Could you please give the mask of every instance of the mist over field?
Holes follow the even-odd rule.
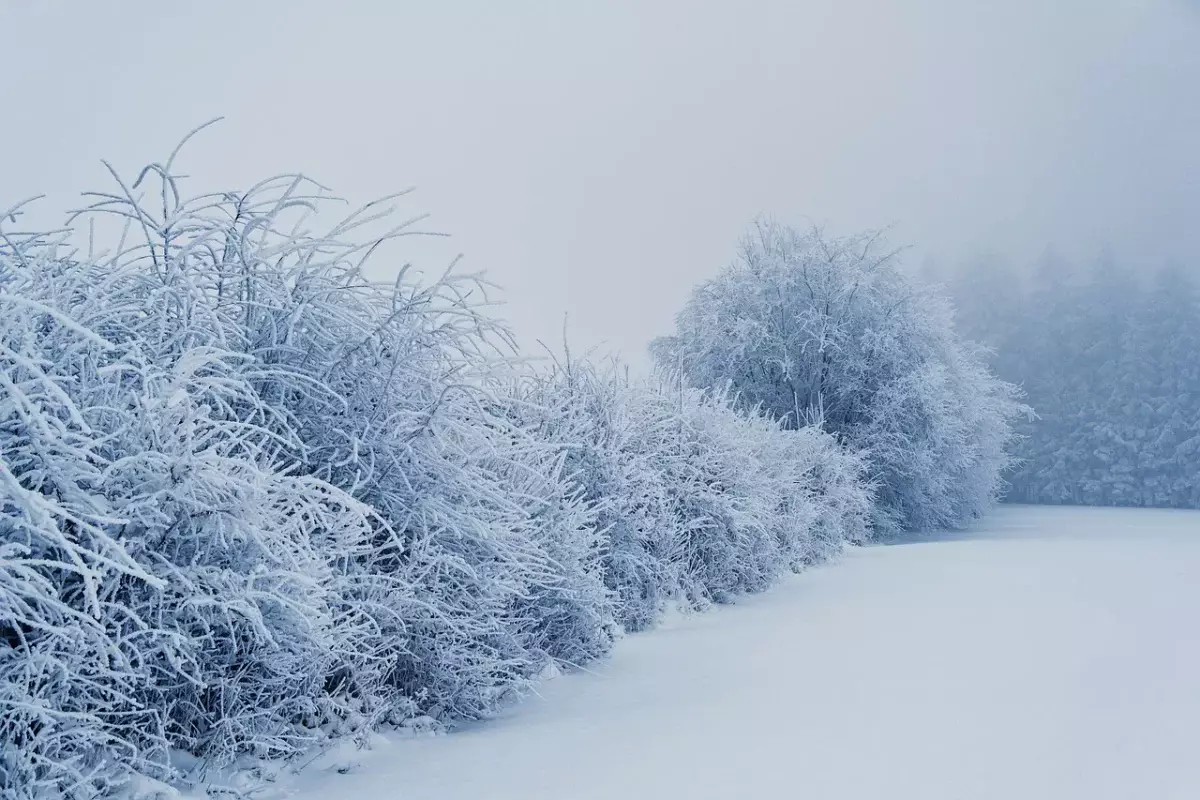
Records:
[[[321,2],[88,3],[0,0],[0,568],[0,800],[157,800],[226,796],[247,800],[815,796],[838,799],[1200,797],[1200,778],[1187,749],[1199,704],[1200,650],[1188,639],[1200,548],[1200,5],[1189,0],[975,4],[947,0],[812,2]]]

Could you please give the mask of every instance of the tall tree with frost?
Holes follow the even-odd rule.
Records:
[[[793,428],[818,423],[866,456],[878,491],[875,524],[881,530],[918,529],[961,525],[984,511],[998,494],[1014,417],[1022,411],[1014,387],[995,378],[985,367],[982,352],[956,335],[951,307],[941,296],[910,281],[897,269],[895,253],[884,249],[878,233],[833,239],[816,230],[803,233],[763,222],[745,239],[739,258],[718,276],[698,287],[676,319],[676,334],[657,340],[652,347],[657,364],[693,386],[732,391],[744,408],[760,407]]]

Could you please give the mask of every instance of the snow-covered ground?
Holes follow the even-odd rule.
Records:
[[[675,619],[658,631],[626,638],[611,659],[586,673],[555,679],[504,717],[444,736],[411,740],[381,739],[370,751],[330,753],[296,776],[282,776],[271,794],[301,798],[380,798],[384,800],[555,800],[669,798],[953,799],[1160,800],[1200,798],[1200,637],[1200,512],[1009,507],[1002,509],[975,531],[916,543],[858,548],[836,564],[791,579],[772,591],[709,614]]]

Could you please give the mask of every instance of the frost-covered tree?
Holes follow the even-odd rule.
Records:
[[[1130,332],[1127,347],[1130,378],[1125,379],[1137,389],[1127,393],[1129,405],[1122,409],[1127,437],[1139,443],[1139,456],[1132,475],[1141,482],[1142,494],[1133,504],[1200,508],[1200,387],[1200,297],[1194,276],[1177,263],[1160,270],[1135,313],[1134,329]]]
[[[1013,419],[1021,411],[1014,388],[989,374],[977,349],[957,337],[948,303],[930,290],[911,282],[896,267],[894,253],[884,250],[879,235],[871,234],[839,239],[763,223],[745,240],[738,261],[698,288],[676,319],[676,334],[656,341],[652,350],[661,369],[678,372],[689,385],[733,391],[743,408],[760,407],[793,428],[818,423],[868,459],[870,476],[878,487],[876,525],[881,529],[918,529],[960,525],[983,512],[999,491]]]
[[[1033,267],[1027,280],[1012,283],[1020,289],[1015,296],[994,290],[999,277],[973,264],[965,265],[950,282],[971,334],[993,347],[992,365],[1003,378],[1021,384],[1037,416],[1018,425],[1022,436],[1013,450],[1018,462],[1010,474],[1010,499],[1027,502],[1120,505],[1197,506],[1194,423],[1200,403],[1196,378],[1200,316],[1192,274],[1182,266],[1134,270],[1107,255],[1082,268],[1049,252]]]

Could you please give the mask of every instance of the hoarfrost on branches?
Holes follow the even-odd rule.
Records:
[[[156,781],[204,780],[204,769],[249,757],[289,758],[323,739],[411,721],[439,725],[490,715],[550,667],[571,668],[605,655],[622,632],[650,628],[673,602],[699,607],[767,587],[781,572],[817,562],[865,535],[871,506],[863,459],[817,428],[792,429],[729,396],[627,378],[618,367],[579,362],[533,369],[516,357],[503,325],[488,315],[487,282],[452,271],[423,284],[402,269],[393,283],[370,282],[361,269],[386,243],[414,232],[412,219],[395,225],[387,201],[333,219],[336,201],[304,176],[279,176],[244,190],[186,199],[173,156],[98,194],[57,233],[20,233],[18,208],[4,215],[0,244],[0,795],[94,797]],[[180,750],[197,758],[194,774],[182,775],[171,764]]]
[[[732,392],[744,409],[760,408],[795,429],[815,423],[864,456],[878,493],[873,524],[881,531],[956,527],[982,514],[999,493],[1013,421],[1023,410],[1014,387],[989,374],[981,351],[955,334],[950,306],[942,297],[906,278],[895,266],[895,253],[884,249],[878,233],[832,239],[818,230],[803,233],[771,223],[761,223],[744,242],[739,258],[717,277],[699,286],[677,318],[676,333],[653,343],[659,367],[696,387]]]

